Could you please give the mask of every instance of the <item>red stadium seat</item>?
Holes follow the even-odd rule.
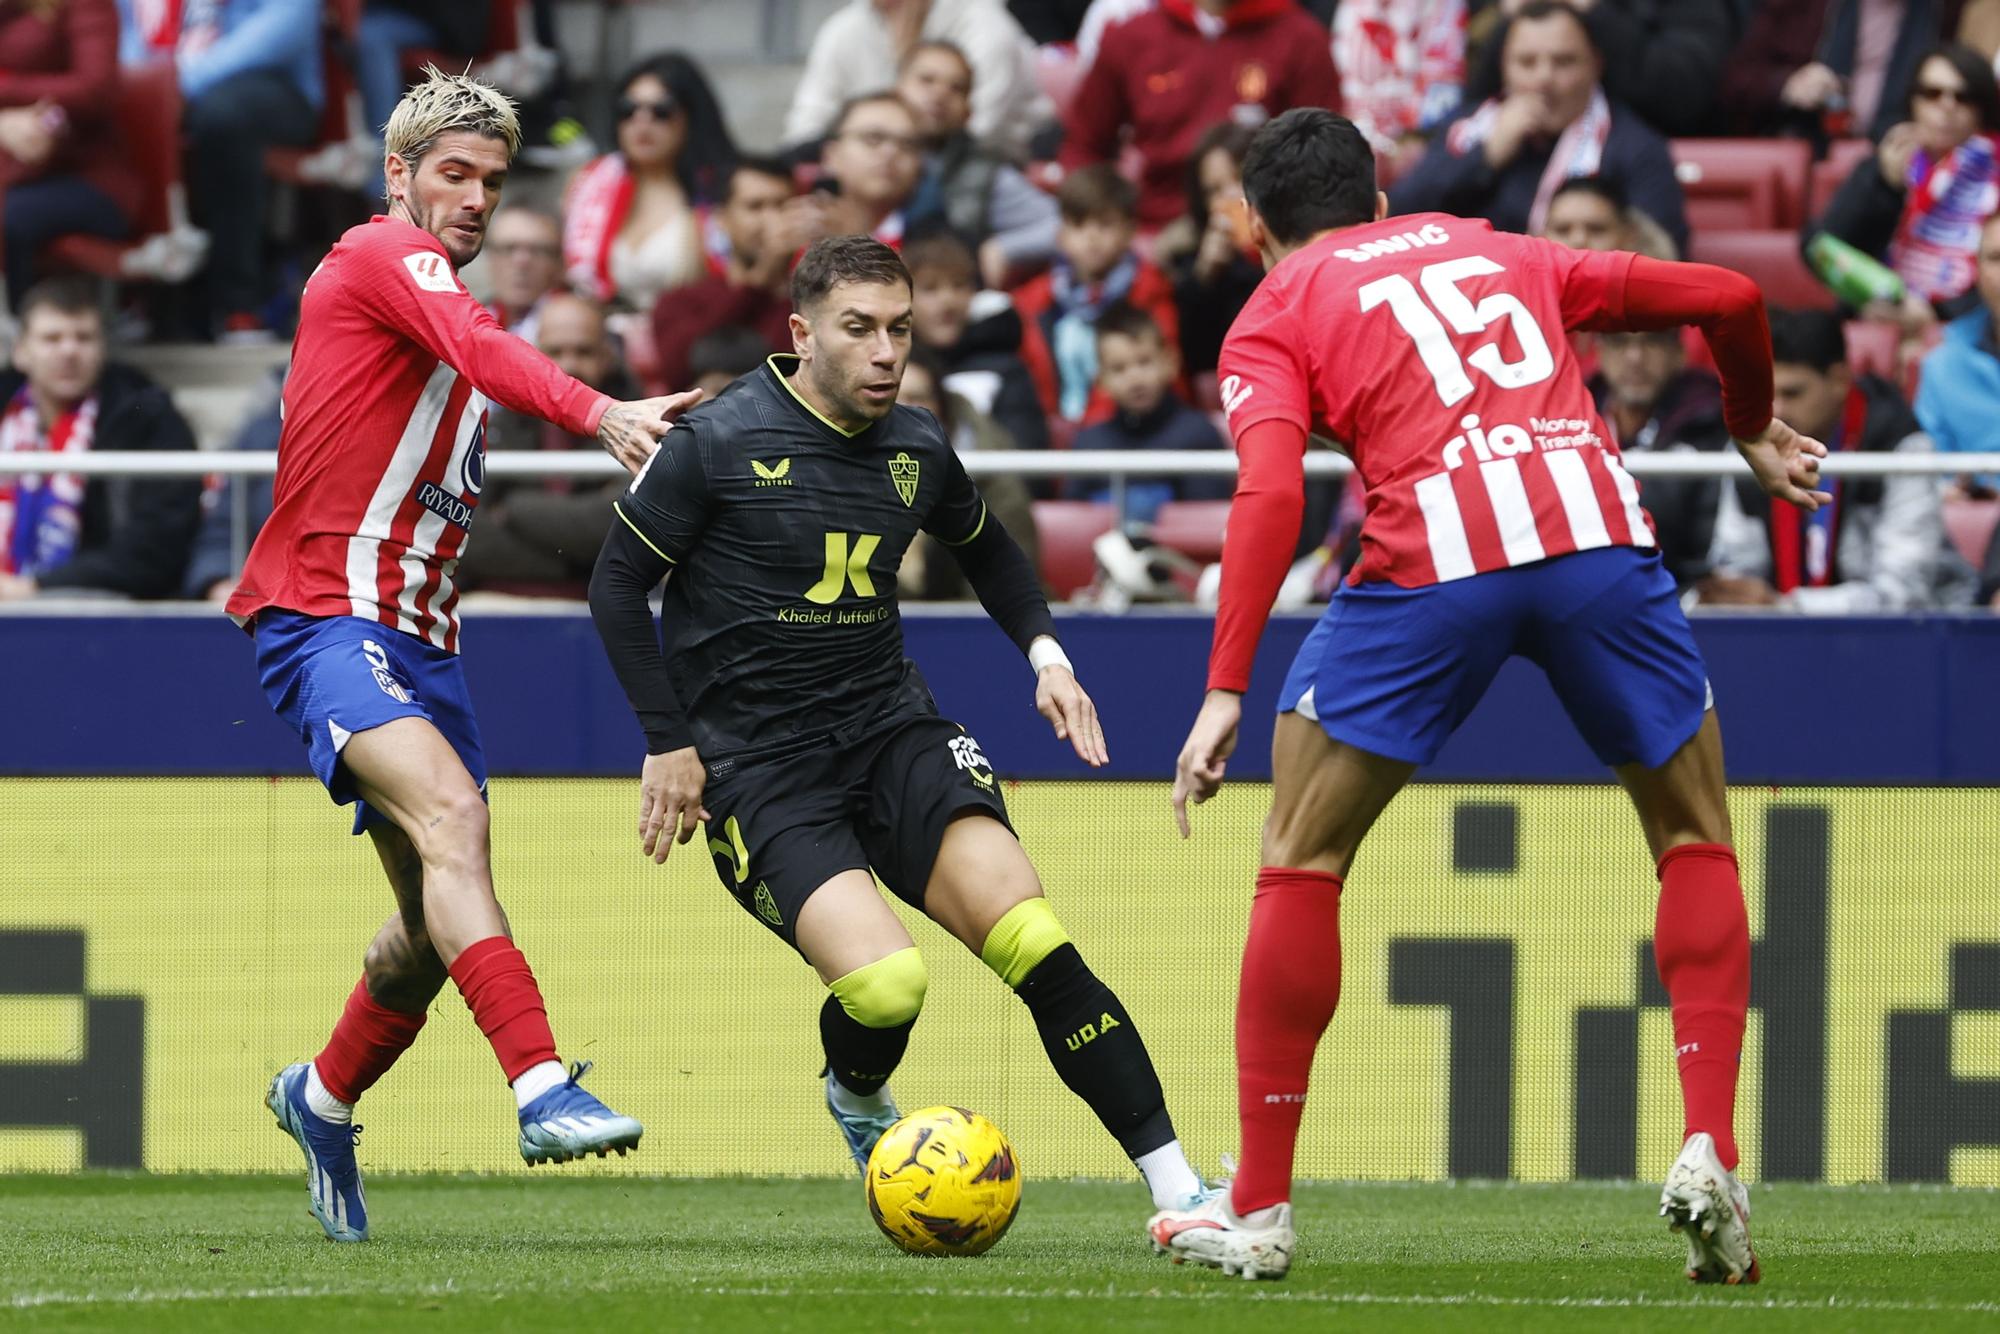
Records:
[[[1901,330],[1896,324],[1884,321],[1858,320],[1845,323],[1845,335],[1850,368],[1857,374],[1874,375],[1894,383],[1900,378],[1901,344]]]
[[[2000,500],[1979,500],[1961,499],[1944,501],[1942,508],[1945,530],[1954,547],[1965,560],[1976,568],[1982,568],[1996,525],[2000,525]]]
[[[1794,230],[1696,231],[1691,240],[1690,259],[1735,270],[1755,280],[1771,304],[1795,308],[1833,310],[1837,301],[1806,265],[1800,253],[1799,236]]]
[[[1807,204],[1806,221],[1816,220],[1822,215],[1840,187],[1852,173],[1857,163],[1869,157],[1875,151],[1875,145],[1867,138],[1834,141],[1829,147],[1826,156],[1812,167]]]
[[[1690,230],[1721,229],[1749,230],[1797,227],[1802,221],[1811,150],[1803,140],[1678,139],[1670,145],[1685,197]]]
[[[172,230],[186,210],[181,175],[180,127],[183,105],[175,65],[167,59],[129,67],[121,73],[114,118],[144,189],[133,222],[134,242],[121,242],[85,235],[64,236],[51,243],[45,254],[53,265],[109,278],[124,278],[123,259],[147,237]]]
[[[1224,534],[1231,503],[1225,500],[1205,501],[1171,501],[1163,504],[1156,513],[1152,527],[1152,540],[1204,564],[1220,559]]]
[[[1094,581],[1097,563],[1091,547],[1095,539],[1116,526],[1116,512],[1110,504],[1090,501],[1040,500],[1031,503],[1039,545],[1042,578],[1052,597],[1063,601]]]

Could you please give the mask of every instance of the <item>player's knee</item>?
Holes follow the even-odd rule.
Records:
[[[1070,940],[1045,898],[1039,896],[1021,901],[1003,915],[990,931],[980,950],[981,960],[1011,988],[1018,988],[1042,961]]]
[[[468,783],[463,788],[439,795],[418,817],[419,828],[406,831],[425,865],[446,866],[469,861],[484,863],[487,854],[491,814],[479,791]]]
[[[829,988],[849,1016],[866,1028],[877,1029],[895,1028],[913,1022],[920,1013],[927,990],[927,969],[917,948],[911,945],[835,979]]]

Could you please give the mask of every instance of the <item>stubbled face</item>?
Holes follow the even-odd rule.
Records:
[[[894,405],[911,347],[913,323],[910,289],[901,283],[853,283],[837,283],[807,316],[795,312],[792,319],[795,350],[802,359],[814,393],[830,417],[844,425],[871,422],[886,416]]]
[[[27,379],[33,393],[44,406],[70,407],[87,397],[99,378],[105,362],[105,342],[101,318],[95,310],[68,312],[41,305],[30,313],[15,345],[14,365]]]
[[[1684,353],[1679,335],[1675,332],[1603,334],[1598,340],[1600,367],[1617,406],[1635,411],[1650,411],[1668,384],[1683,367]]]
[[[664,83],[654,75],[646,74],[637,78],[623,90],[615,107],[618,116],[617,139],[619,150],[633,167],[645,169],[670,167],[677,162],[685,144],[687,133],[687,113]]]
[[[401,156],[390,154],[385,162],[390,209],[441,240],[455,267],[463,267],[479,255],[488,225],[497,207],[510,164],[505,141],[462,131],[441,134],[413,171]]]
[[[917,114],[920,133],[934,142],[945,140],[964,130],[970,119],[973,75],[967,64],[949,51],[926,47],[911,58],[898,82],[897,90]]]
[[[1545,234],[1548,239],[1573,249],[1604,251],[1629,248],[1626,224],[1618,209],[1602,196],[1581,191],[1573,191],[1556,198],[1550,205],[1545,226]]]
[[[1163,398],[1174,375],[1174,361],[1161,339],[1150,335],[1131,337],[1120,334],[1106,334],[1098,339],[1099,377],[1106,394],[1120,409],[1135,415],[1142,415],[1156,408]]]
[[[1553,14],[1539,20],[1515,20],[1509,28],[1503,55],[1503,83],[1508,96],[1530,96],[1542,101],[1552,126],[1565,127],[1583,114],[1601,74],[1600,64],[1579,20],[1567,14]]]

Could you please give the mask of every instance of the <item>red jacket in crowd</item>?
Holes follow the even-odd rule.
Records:
[[[1052,277],[1045,273],[1012,292],[1012,298],[1023,328],[1020,355],[1033,380],[1046,414],[1052,418],[1060,415],[1061,392],[1050,334],[1057,318]],[[1152,316],[1168,348],[1178,347],[1179,319],[1171,281],[1153,264],[1142,260],[1124,301]],[[1114,406],[1100,387],[1093,386],[1082,424],[1093,424],[1111,417]],[[1188,393],[1184,374],[1179,388],[1184,396]]]
[[[44,176],[75,175],[93,185],[130,218],[139,201],[140,185],[128,162],[113,121],[118,83],[119,20],[113,0],[71,0],[45,16],[16,4],[0,7],[0,108],[19,108],[46,102],[58,110],[64,122],[48,160],[29,167],[0,150],[0,187]]]
[[[1340,97],[1328,31],[1291,0],[1239,0],[1219,20],[1196,12],[1190,0],[1161,0],[1160,6],[1107,31],[1095,61],[1071,104],[1060,161],[1065,169],[1118,158],[1122,128],[1132,126],[1134,144],[1143,156],[1139,221],[1150,230],[1172,221],[1185,211],[1185,167],[1199,137],[1212,125],[1248,113],[1255,123],[1297,106],[1339,107]]]

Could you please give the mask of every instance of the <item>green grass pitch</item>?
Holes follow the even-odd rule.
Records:
[[[32,1331],[476,1331],[833,1330],[1064,1330],[1317,1328],[1795,1330],[2000,1328],[2000,1192],[1927,1188],[1774,1186],[1752,1192],[1766,1281],[1757,1289],[1696,1289],[1679,1278],[1680,1244],[1653,1215],[1654,1188],[1638,1185],[1311,1185],[1298,1196],[1302,1250],[1288,1281],[1254,1284],[1155,1258],[1140,1238],[1145,1202],[1138,1186],[1029,1180],[1017,1225],[996,1250],[977,1260],[919,1260],[897,1254],[869,1223],[857,1183],[816,1180],[610,1180],[545,1173],[519,1178],[375,1177],[368,1192],[376,1240],[343,1248],[322,1240],[297,1178],[84,1176],[0,1179],[0,1329]]]

